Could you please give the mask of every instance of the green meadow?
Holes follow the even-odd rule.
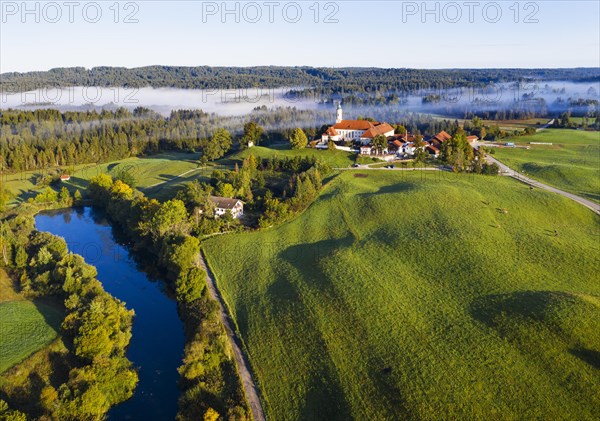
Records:
[[[56,309],[45,304],[22,300],[4,302],[0,304],[0,373],[18,363],[31,354],[49,344],[57,335],[63,315]]]
[[[355,161],[356,154],[354,153],[338,150],[327,150],[307,148],[305,149],[291,149],[289,144],[280,144],[267,147],[263,147],[259,146],[246,149],[234,154],[228,159],[221,160],[221,164],[232,164],[236,162],[240,162],[250,154],[263,159],[276,157],[281,158],[293,158],[297,156],[306,157],[314,157],[334,168],[345,168],[351,166]]]
[[[600,273],[600,216],[563,197],[526,186],[507,178],[440,173],[442,172],[346,171],[329,182],[315,203],[294,220],[268,230],[217,236],[203,242],[203,248],[248,354],[268,418],[276,420],[499,419],[598,420],[600,400],[600,284],[593,274]]]
[[[496,148],[494,156],[508,166],[533,178],[556,187],[600,203],[600,132],[589,132],[577,130],[559,129],[548,129],[531,136],[515,138],[515,141],[524,144],[531,142],[537,142],[552,143],[552,145],[530,145],[530,149],[512,148]]]

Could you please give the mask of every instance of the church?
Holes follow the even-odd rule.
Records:
[[[326,144],[330,139],[335,142],[339,141],[344,142],[348,141],[359,142],[364,145],[370,144],[373,138],[379,135],[390,136],[394,136],[394,129],[387,123],[372,122],[367,120],[343,120],[343,111],[340,103],[338,103],[336,114],[336,123],[328,128],[326,132],[322,135],[321,142]]]

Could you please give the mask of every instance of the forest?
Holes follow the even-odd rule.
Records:
[[[271,113],[259,111],[248,116],[244,119],[223,117],[198,110],[186,110],[174,111],[166,118],[148,109],[139,107],[132,111],[122,108],[112,111],[61,112],[57,110],[43,109],[33,111],[7,110],[0,115],[0,172],[31,171],[91,163],[98,163],[168,151],[202,151],[205,160],[219,159],[231,149],[246,147],[250,135],[255,144],[267,145],[274,142],[286,142],[293,133],[293,122],[303,129],[309,139],[317,138],[328,128],[326,124],[317,124],[308,111],[300,111],[293,108],[283,108]],[[390,123],[401,123],[410,133],[431,136],[442,130],[452,132],[458,128],[459,122],[455,119],[441,119],[428,115],[410,114]],[[471,128],[468,124],[465,129],[487,140],[494,140],[517,134],[513,131],[502,130],[498,125],[486,125],[484,137],[479,126]],[[554,122],[557,127],[577,127],[567,112]],[[582,119],[586,129],[600,129],[600,119],[596,115]],[[274,125],[289,126],[275,130],[268,130]],[[249,134],[248,130],[257,130],[257,134]],[[480,121],[475,115],[471,121]]]
[[[599,82],[600,74],[597,68],[547,69],[444,69],[436,70],[412,69],[350,68],[281,67],[277,66],[249,67],[208,67],[147,66],[138,68],[108,67],[96,67],[89,69],[81,67],[52,69],[48,71],[20,73],[4,73],[0,75],[0,87],[3,92],[16,92],[48,87],[82,86],[167,87],[193,89],[228,89],[258,87],[264,88],[277,87],[319,87],[324,93],[365,92],[412,91],[426,87],[449,88],[463,86],[482,86],[486,84],[532,80],[542,81],[565,80],[576,82]]]

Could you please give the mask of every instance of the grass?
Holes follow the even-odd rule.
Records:
[[[33,353],[46,346],[55,339],[64,315],[55,303],[25,300],[23,296],[17,293],[13,286],[13,281],[5,271],[0,267],[0,373],[20,362]]]
[[[8,301],[23,300],[24,298],[15,291],[13,285],[14,285],[13,281],[9,276],[4,269],[0,268],[0,304]]]
[[[21,361],[34,352],[47,345],[56,338],[62,319],[63,314],[55,308],[46,304],[21,300],[0,303],[0,373]]]
[[[314,156],[333,167],[348,167],[353,164],[355,154],[343,151],[334,151],[310,149],[292,150],[287,144],[268,147],[256,147],[233,153],[202,168],[198,167],[199,154],[191,153],[166,153],[143,157],[129,158],[108,163],[83,165],[74,167],[72,172],[65,170],[70,173],[71,179],[67,182],[61,183],[58,187],[66,186],[72,193],[78,189],[82,192],[87,186],[90,178],[102,173],[116,176],[125,169],[135,177],[138,189],[145,193],[148,197],[163,200],[171,199],[185,184],[194,180],[208,181],[214,169],[233,169],[236,163],[241,166],[243,159],[252,154],[261,158],[279,157]],[[39,171],[2,175],[3,185],[11,192],[14,197],[13,203],[18,203],[33,197],[44,188],[35,185],[34,180]]]
[[[527,187],[512,179],[431,172],[362,172],[346,171],[329,183],[315,203],[295,220],[269,230],[213,237],[202,244],[247,352],[262,394],[265,411],[270,419],[300,420],[393,419],[597,419],[600,397],[600,285],[592,280],[600,270],[599,250],[600,218],[586,208],[560,196]]]
[[[549,129],[532,136],[520,137],[513,140],[521,143],[536,142],[552,143],[552,145],[531,145],[531,149],[511,148],[496,148],[494,156],[510,167],[533,178],[569,192],[600,202],[600,132],[589,132],[577,130]]]
[[[167,196],[174,194],[185,178],[180,179],[175,177],[188,171],[187,178],[193,177],[195,172],[199,171],[197,161],[200,154],[186,153],[164,153],[145,157],[128,158],[108,163],[82,165],[73,167],[73,172],[65,169],[65,173],[70,173],[71,179],[67,182],[63,182],[58,187],[66,186],[72,193],[78,189],[82,192],[87,186],[90,178],[102,173],[116,176],[125,169],[136,178],[138,188],[152,197]],[[36,195],[38,191],[44,188],[35,185],[34,180],[39,171],[31,171],[19,173],[3,175],[2,180],[4,185],[15,197],[14,203],[18,203]]]
[[[220,162],[231,165],[236,162],[240,162],[250,154],[263,159],[276,157],[283,158],[293,158],[297,156],[306,157],[314,157],[324,162],[334,168],[343,168],[351,166],[355,160],[356,154],[351,152],[336,150],[327,150],[306,148],[302,149],[291,149],[289,144],[280,144],[267,147],[260,146],[247,149],[234,154],[227,159]]]

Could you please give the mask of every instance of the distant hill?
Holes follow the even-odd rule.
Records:
[[[196,89],[230,89],[255,87],[272,88],[286,86],[320,87],[329,93],[348,92],[371,92],[409,91],[425,87],[448,88],[463,86],[480,86],[492,82],[497,83],[523,81],[543,82],[547,81],[600,82],[600,70],[596,68],[548,69],[446,69],[432,70],[399,68],[395,69],[371,68],[331,68],[266,66],[254,67],[213,67],[205,66],[191,67],[161,66],[157,65],[130,69],[122,67],[96,67],[88,70],[82,67],[60,68],[43,71],[21,73],[15,72],[0,74],[0,88],[6,92],[25,91],[43,87],[88,86],[165,87]]]

